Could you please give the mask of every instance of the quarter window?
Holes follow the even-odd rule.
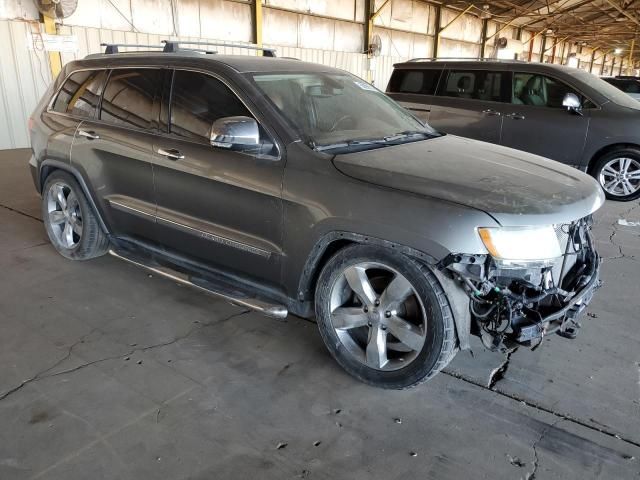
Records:
[[[100,119],[113,124],[142,129],[152,129],[155,117],[154,110],[154,102],[162,80],[163,71],[159,69],[116,69],[112,71],[104,91],[100,115]]]
[[[82,71],[73,73],[64,83],[53,105],[52,110],[56,112],[69,114],[80,117],[89,118],[94,118],[99,103],[100,95],[106,74],[104,70],[93,70],[91,71]]]
[[[531,73],[514,73],[512,100],[512,104],[519,104],[548,107],[553,108],[564,108],[562,104],[564,98],[567,93],[573,93],[582,99],[582,96],[572,88],[564,83],[547,76]]]
[[[503,100],[502,89],[508,74],[505,72],[497,72],[478,70],[451,70],[448,75],[445,83],[439,90],[439,95],[441,96],[499,102]]]
[[[197,72],[183,71],[176,71],[174,78],[170,111],[171,121],[170,129],[171,133],[182,137],[209,142],[209,134],[213,122],[221,118],[232,116],[252,116],[245,106],[233,92],[221,81],[211,76]]]
[[[389,92],[396,93],[425,94],[430,95],[434,95],[442,70],[440,69],[421,69],[411,70],[399,69],[394,71],[389,86]]]

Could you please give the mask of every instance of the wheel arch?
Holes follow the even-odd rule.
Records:
[[[332,231],[323,235],[315,244],[308,256],[299,280],[297,296],[299,301],[313,300],[316,282],[322,269],[330,258],[336,253],[347,246],[354,244],[364,244],[375,245],[395,250],[431,265],[435,265],[437,261],[434,257],[411,247],[375,237],[353,232],[343,231]]]
[[[640,145],[632,143],[626,142],[620,142],[607,145],[601,148],[594,153],[591,157],[587,166],[587,173],[593,176],[594,169],[597,162],[602,156],[606,154],[619,149],[628,148],[634,148],[640,150]]]
[[[55,160],[47,159],[41,163],[39,170],[38,177],[40,191],[43,192],[43,188],[47,178],[54,172],[57,170],[63,171],[73,176],[80,186],[99,223],[102,230],[108,235],[110,232],[104,220],[84,179],[78,171],[72,166],[70,164]]]

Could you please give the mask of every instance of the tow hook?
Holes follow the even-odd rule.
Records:
[[[576,326],[572,326],[562,330],[558,330],[557,334],[562,337],[568,339],[572,339],[572,340],[576,338],[578,333],[578,327]]]

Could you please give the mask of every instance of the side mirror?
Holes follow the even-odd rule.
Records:
[[[260,143],[260,136],[258,124],[253,118],[244,116],[233,116],[221,118],[213,122],[210,133],[210,142],[212,146],[230,149],[235,149],[244,150],[248,147],[259,147]]]
[[[581,103],[579,97],[575,94],[570,92],[566,93],[561,104],[569,110],[578,111],[581,109]]]

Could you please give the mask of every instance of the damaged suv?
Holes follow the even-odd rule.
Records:
[[[167,41],[164,52],[117,53],[117,46],[107,46],[107,52],[67,64],[29,120],[33,154],[30,164],[34,182],[42,197],[42,212],[48,236],[58,252],[69,259],[84,260],[108,253],[157,273],[273,317],[296,315],[316,319],[325,345],[343,369],[364,382],[384,388],[405,388],[431,378],[452,359],[458,349],[468,349],[470,335],[479,335],[489,349],[504,349],[519,344],[533,347],[553,331],[572,337],[576,321],[598,285],[599,260],[591,238],[591,215],[603,204],[603,193],[594,179],[572,168],[531,154],[433,131],[368,83],[343,71],[289,59],[275,59],[269,50],[262,56],[205,55]]]

